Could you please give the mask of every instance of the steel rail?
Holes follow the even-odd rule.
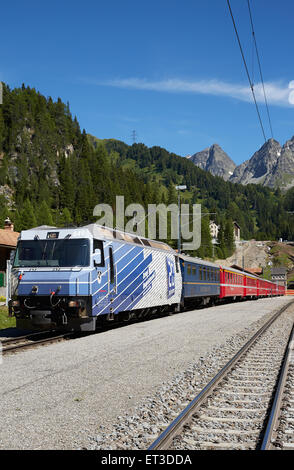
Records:
[[[284,356],[283,365],[280,372],[277,386],[275,394],[267,424],[262,442],[259,450],[269,450],[274,449],[273,443],[276,433],[278,426],[278,421],[280,416],[282,403],[287,379],[289,366],[291,361],[293,361],[294,347],[294,326],[293,327],[289,339],[285,354]]]
[[[25,335],[13,337],[11,337],[7,339],[1,339],[0,337],[0,341],[2,345],[2,346],[8,344],[19,341],[27,339],[33,338],[36,336],[38,336],[48,334],[54,332],[54,330],[45,330],[43,331],[33,332]]]
[[[198,409],[219,384],[219,383],[250,348],[263,334],[281,314],[293,304],[294,300],[293,300],[284,306],[269,319],[252,337],[214,377],[186,407],[151,445],[147,450],[168,450],[170,444],[177,434],[178,434],[189,419]]]
[[[26,348],[33,347],[50,342],[54,342],[65,338],[72,335],[72,333],[68,333],[60,335],[51,337],[38,340],[30,342],[23,343],[5,347],[5,345],[2,350],[2,354],[4,354],[8,352],[16,351],[20,349],[24,349]]]

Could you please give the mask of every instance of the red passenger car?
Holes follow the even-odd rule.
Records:
[[[238,270],[233,268],[224,267],[220,266],[220,299],[228,298],[235,299],[249,298],[254,299],[265,297],[270,297],[280,295],[285,295],[285,288],[276,284],[276,283],[270,281],[253,275],[247,272]]]
[[[242,272],[233,268],[224,267],[220,266],[220,299],[228,297],[239,298],[239,299],[243,298],[245,294],[244,283],[245,274]]]

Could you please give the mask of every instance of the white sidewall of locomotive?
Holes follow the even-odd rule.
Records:
[[[179,304],[181,300],[182,290],[182,279],[180,267],[180,263],[178,261],[178,270],[176,264],[175,255],[162,252],[146,248],[144,248],[144,259],[152,253],[152,260],[144,272],[144,285],[143,296],[131,310],[166,305]]]

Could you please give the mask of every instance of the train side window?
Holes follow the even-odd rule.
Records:
[[[202,280],[202,267],[200,267],[199,270],[199,279]]]
[[[109,249],[109,254],[110,270],[110,283],[113,284],[114,284],[114,267],[113,250],[111,246]]]
[[[192,275],[195,276],[196,274],[196,268],[194,265],[192,268]]]
[[[178,256],[175,256],[175,262],[176,268],[176,272],[179,273],[179,260]]]
[[[191,273],[191,266],[192,265],[188,264],[187,269],[187,274],[190,275]]]
[[[95,254],[95,250],[98,249],[100,250],[101,254],[101,262],[98,264],[95,265],[98,266],[104,267],[105,265],[104,253],[103,246],[103,242],[99,240],[94,239],[93,242],[93,251]]]

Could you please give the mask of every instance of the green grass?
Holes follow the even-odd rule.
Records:
[[[11,327],[15,327],[16,325],[15,317],[8,317],[8,311],[7,307],[0,306],[0,329],[3,329]]]

